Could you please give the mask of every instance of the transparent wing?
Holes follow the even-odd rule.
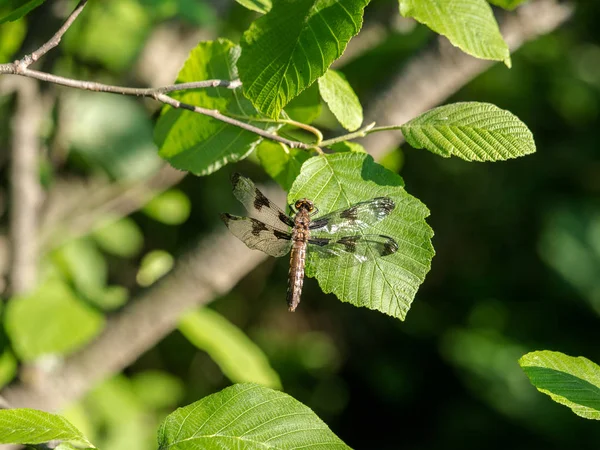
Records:
[[[385,235],[370,234],[366,235],[360,235],[346,236],[338,238],[319,238],[317,237],[309,239],[309,251],[323,258],[340,257],[350,254],[355,262],[362,263],[378,257],[383,257],[395,253],[398,249],[398,245],[394,239]]]
[[[261,250],[271,256],[278,257],[285,255],[291,250],[291,236],[289,232],[284,232],[268,225],[256,219],[245,217],[240,217],[225,213],[220,216],[225,224],[234,235],[245,243],[249,248]]]
[[[316,219],[312,220],[310,225],[311,235],[318,236],[321,232],[331,234],[349,233],[350,234],[355,233],[377,223],[389,215],[395,207],[394,201],[388,197],[378,197],[370,200],[358,203],[350,207],[334,211]]]
[[[251,180],[235,172],[232,176],[233,192],[235,197],[242,203],[251,216],[278,230],[287,232],[294,224],[293,220],[281,210],[278,206],[273,203],[260,191],[255,186]]]

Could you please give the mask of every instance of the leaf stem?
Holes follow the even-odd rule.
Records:
[[[374,128],[376,122],[372,122],[366,126],[352,133],[347,134],[343,135],[330,139],[320,142],[321,147],[328,147],[332,145],[337,143],[354,139],[366,136],[369,133],[373,131],[377,131],[379,130]]]

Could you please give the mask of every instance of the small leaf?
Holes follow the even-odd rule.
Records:
[[[468,161],[496,161],[519,157],[536,152],[535,143],[531,131],[514,115],[491,104],[474,102],[467,102],[442,106],[428,111],[403,125],[401,129],[408,143],[415,148],[420,149],[424,148],[443,157],[457,156]]]
[[[5,327],[16,353],[25,361],[29,361],[46,354],[68,354],[78,349],[88,342],[100,332],[104,322],[103,316],[77,298],[69,288],[59,280],[51,280],[42,285],[37,291],[25,297],[11,299],[6,308]]]
[[[190,450],[201,449],[205,450],[240,449],[254,450],[267,449],[279,450],[297,448],[309,448],[317,450],[342,449],[349,449],[308,407],[286,394],[253,384],[237,384],[185,407],[178,409],[167,417],[162,424],[158,434],[159,450],[175,449],[182,450]]]
[[[508,47],[501,35],[490,5],[484,0],[400,0],[400,13],[405,17],[412,17],[416,20],[426,25],[434,31],[447,37],[451,43],[467,53],[478,58],[504,61],[506,65],[510,67],[510,56]]]
[[[182,191],[177,189],[171,189],[158,195],[151,200],[143,207],[142,211],[149,216],[160,222],[170,225],[178,225],[183,223],[188,219],[191,208],[191,203],[188,196]]]
[[[312,123],[321,113],[321,98],[318,87],[318,83],[313,83],[310,87],[306,89],[297,96],[291,100],[285,108],[285,111],[290,119],[307,124]]]
[[[344,152],[348,152],[367,153],[364,147],[360,144],[355,142],[349,141],[343,141],[334,144],[329,147],[333,151],[341,153]]]
[[[308,152],[301,150],[284,148],[281,144],[265,140],[259,146],[257,150],[257,155],[263,167],[269,176],[271,176],[283,189],[287,191],[291,188],[292,184],[300,172],[302,164],[311,156]]]
[[[489,2],[490,3],[508,10],[512,10],[516,8],[518,6],[528,0],[488,0]]]
[[[0,24],[9,21],[14,21],[24,16],[34,9],[43,4],[45,0],[0,0]]]
[[[288,195],[288,203],[304,197],[312,200],[319,209],[319,215],[377,197],[387,196],[395,202],[395,208],[385,219],[360,233],[367,234],[378,234],[392,237],[398,243],[398,249],[395,253],[359,264],[350,264],[343,257],[333,258],[320,258],[309,251],[306,269],[307,276],[316,277],[324,293],[332,292],[342,301],[380,311],[403,320],[407,313],[418,289],[429,269],[434,252],[431,243],[433,232],[424,220],[430,213],[422,203],[404,190],[402,178],[375,163],[368,154],[356,152],[345,152],[308,159]]]
[[[241,42],[242,52],[239,62],[240,78],[243,83],[245,94],[259,111],[272,118],[277,119],[282,109],[296,96],[324,74],[333,61],[340,57],[350,39],[357,34],[362,25],[363,10],[369,0],[281,0],[276,2],[270,12],[256,20],[244,34]]]
[[[200,349],[206,351],[219,366],[225,375],[234,382],[252,382],[275,388],[281,388],[281,383],[278,375],[272,368],[264,352],[242,331],[217,312],[207,308],[202,308],[184,316],[179,325],[179,329],[190,342]]]
[[[363,110],[358,98],[342,73],[329,69],[318,81],[320,92],[323,99],[327,104],[332,112],[344,128],[350,131],[355,131],[361,126],[363,119]]]
[[[207,175],[230,163],[245,159],[262,139],[256,134],[203,115],[181,109],[174,109],[166,105],[155,127],[155,140],[160,148],[159,155],[176,168],[189,171],[197,175]],[[236,65],[241,49],[225,39],[220,39],[213,42],[201,42],[191,53],[177,79],[177,83],[214,79],[234,80],[238,77]],[[247,122],[266,131],[274,131],[280,126],[265,122],[252,122],[252,118],[256,118],[258,114],[251,104],[241,93],[241,88],[231,89],[216,87],[173,93],[172,96],[183,102],[204,108],[218,110],[223,113],[247,118]]]
[[[41,444],[52,440],[71,441],[80,442],[91,445],[91,444],[83,434],[62,416],[27,408],[20,408],[16,409],[8,409],[0,410],[0,443],[5,444]]]
[[[105,251],[114,255],[126,258],[135,256],[139,253],[143,245],[144,236],[135,221],[130,218],[126,217],[111,222],[95,230],[92,235],[97,244]]]
[[[536,351],[524,355],[518,362],[532,383],[539,391],[548,395],[556,402],[571,408],[575,414],[588,419],[600,420],[600,366],[583,357],[572,357],[559,352],[545,351]]]
[[[239,4],[250,10],[265,14],[272,8],[272,4],[271,0],[236,0]]]
[[[145,287],[149,286],[166,274],[174,267],[174,259],[172,255],[163,250],[155,250],[146,254],[142,259],[136,278],[137,283],[141,286]]]

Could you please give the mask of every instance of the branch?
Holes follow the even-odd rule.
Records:
[[[151,98],[162,103],[177,108],[183,109],[207,116],[228,124],[248,131],[265,138],[285,144],[290,148],[297,148],[307,150],[321,150],[313,145],[287,139],[244,122],[227,116],[216,110],[207,109],[182,102],[165,94],[170,92],[210,87],[223,87],[234,89],[241,86],[241,82],[237,80],[208,80],[196,82],[176,84],[155,88],[136,88],[117,86],[68,78],[30,69],[30,65],[53,48],[57,46],[64,34],[85,7],[87,0],[82,0],[60,29],[52,38],[33,53],[11,63],[0,64],[0,74],[9,74],[22,76],[64,86],[85,90]]]
[[[383,118],[389,123],[395,126],[403,124],[427,110],[440,104],[477,76],[492,66],[494,62],[474,58],[451,46],[445,38],[439,38],[439,48],[427,50],[413,60],[381,90],[369,107],[364,119],[367,123]],[[501,23],[502,34],[513,52],[525,42],[530,41],[557,28],[571,16],[573,8],[570,4],[559,3],[555,0],[537,0],[519,7]],[[381,158],[390,150],[401,144],[404,140],[400,131],[370,134],[360,142],[376,160]]]
[[[11,197],[10,233],[11,251],[10,280],[12,294],[20,294],[27,291],[35,286],[37,276],[38,254],[38,213],[41,197],[41,189],[39,183],[39,160],[40,146],[38,137],[43,111],[39,98],[37,83],[32,80],[21,80],[16,86],[17,101],[15,115],[12,122],[12,143],[10,177]]]

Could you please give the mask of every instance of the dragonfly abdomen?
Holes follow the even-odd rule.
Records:
[[[290,311],[294,311],[297,307],[300,301],[303,284],[307,245],[310,234],[309,228],[310,218],[309,213],[306,209],[301,208],[296,215],[294,228],[292,230],[292,246],[291,250],[289,274],[287,297],[286,295],[288,306]]]

